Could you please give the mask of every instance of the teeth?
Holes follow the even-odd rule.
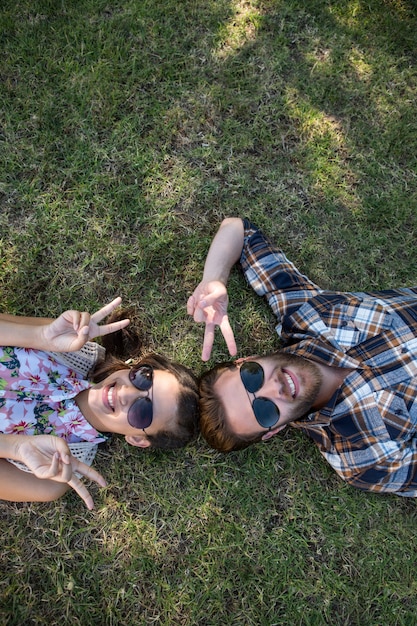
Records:
[[[286,373],[284,373],[285,376],[289,386],[290,387],[291,395],[294,399],[296,389],[295,386],[295,385],[291,377]]]
[[[113,387],[110,387],[108,393],[108,402],[111,408],[114,410],[113,397]]]

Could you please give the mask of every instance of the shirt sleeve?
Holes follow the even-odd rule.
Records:
[[[87,379],[91,377],[96,367],[104,361],[106,353],[104,347],[95,342],[87,341],[80,350],[71,352],[45,352],[52,356],[59,363],[69,368],[74,370],[85,379]]]
[[[386,450],[386,456],[375,463],[374,466],[363,471],[353,472],[349,472],[349,475],[342,471],[338,471],[333,463],[333,466],[342,478],[352,486],[362,490],[376,493],[391,494],[408,497],[417,497],[417,482],[416,477],[417,455],[416,444],[415,440],[410,440],[409,445],[403,446],[394,442],[390,442],[391,450]],[[376,447],[381,448],[381,444],[376,444]]]
[[[280,249],[270,242],[268,238],[255,226],[244,218],[244,242],[240,262],[243,272],[248,283],[259,296],[265,296],[267,301],[278,321],[278,333],[282,318],[322,291],[319,287],[306,276],[302,274]]]
[[[410,404],[417,393],[412,378],[407,387],[407,382],[399,382],[397,392],[382,390],[362,399],[351,411],[339,419],[333,418],[331,424],[323,430],[317,425],[318,432],[313,428],[312,434],[325,458],[340,476],[351,485],[362,490],[380,493],[394,493],[400,495],[416,497],[417,493],[417,439],[414,435],[416,428],[416,415]],[[407,403],[398,395],[402,390],[408,398]],[[310,428],[308,424],[301,426],[302,430]],[[324,435],[320,440],[316,435],[320,433]],[[409,404],[410,412],[406,409]]]

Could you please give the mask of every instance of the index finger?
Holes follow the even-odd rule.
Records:
[[[95,482],[102,487],[106,487],[107,483],[101,474],[93,468],[86,464],[72,457],[71,459],[72,463],[72,468],[73,472],[77,472],[82,475],[86,478]]]
[[[194,314],[195,306],[195,299],[193,295],[192,295],[188,298],[186,308],[187,309],[187,313],[191,316]]]
[[[67,483],[81,498],[85,503],[88,509],[91,510],[94,508],[94,504],[93,499],[88,490],[82,482],[74,475],[72,479]]]
[[[229,354],[233,356],[236,355],[237,351],[236,341],[235,340],[233,331],[228,320],[228,316],[224,316],[223,320],[219,326],[229,351]]]
[[[100,330],[99,331],[98,335],[103,336],[117,331],[120,330],[130,324],[130,320],[127,318],[117,322],[113,322],[109,324],[96,327]]]
[[[97,311],[90,317],[91,321],[98,323],[108,315],[116,308],[120,305],[122,300],[120,296],[114,299],[114,300]]]
[[[72,458],[72,464],[73,472],[77,472],[89,479],[94,481],[104,488],[106,486],[106,482],[99,472],[82,462]],[[94,508],[94,504],[93,499],[86,487],[78,477],[73,473],[72,477],[68,484],[81,498],[85,503],[88,509],[91,510]]]
[[[214,340],[215,324],[211,323],[206,323],[203,344],[202,355],[201,357],[203,361],[208,361],[210,357]]]

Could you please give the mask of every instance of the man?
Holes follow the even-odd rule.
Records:
[[[206,323],[202,357],[204,361],[210,359],[215,327],[220,326],[231,356],[237,353],[234,337],[227,316],[228,297],[226,287],[231,268],[238,260],[247,280],[258,295],[265,296],[278,320],[276,329],[284,347],[274,354],[237,360],[233,363],[221,364],[203,375],[200,386],[202,434],[212,447],[225,452],[240,449],[258,441],[271,438],[288,425],[299,428],[314,440],[323,455],[341,477],[352,485],[365,490],[416,497],[417,490],[417,288],[392,290],[373,293],[347,293],[322,290],[303,274],[249,221],[230,217],[223,221],[212,243],[206,260],[202,281],[187,302],[187,311],[196,321]]]

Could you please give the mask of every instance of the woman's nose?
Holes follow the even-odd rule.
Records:
[[[137,388],[134,385],[130,384],[128,385],[124,385],[121,394],[121,404],[125,406],[130,406],[130,404],[139,398],[145,397],[149,396],[149,390],[144,391]]]

